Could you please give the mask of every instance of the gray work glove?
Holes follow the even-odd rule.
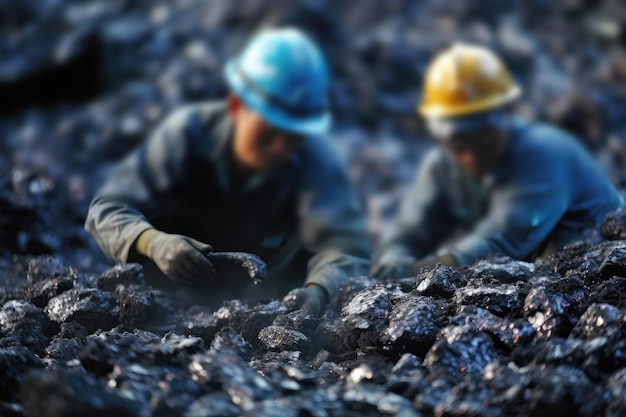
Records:
[[[309,284],[305,287],[297,288],[291,291],[284,297],[283,301],[292,309],[302,309],[307,311],[318,318],[325,308],[329,300],[327,292],[324,288],[316,284]]]
[[[450,254],[444,254],[439,256],[429,255],[418,260],[411,257],[405,256],[388,259],[373,265],[370,271],[370,276],[376,279],[383,280],[389,280],[414,277],[424,268],[432,268],[439,264],[450,266],[456,266],[456,262]]]
[[[167,277],[177,284],[182,285],[190,286],[197,282],[214,279],[215,270],[213,264],[205,255],[213,250],[211,246],[186,236],[175,234],[169,234],[162,232],[156,232],[151,235],[147,244],[147,255]]]

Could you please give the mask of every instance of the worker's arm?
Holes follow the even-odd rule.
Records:
[[[168,118],[153,134],[150,139],[123,161],[113,172],[91,203],[85,225],[86,230],[90,233],[107,256],[119,263],[126,263],[131,252],[135,250],[134,245],[140,235],[153,227],[146,216],[158,207],[160,197],[176,186],[183,177],[188,150],[185,129],[187,111],[178,111]],[[148,250],[148,242],[143,242],[144,251]]]
[[[305,248],[313,254],[308,265],[308,275],[304,287],[314,288],[318,286],[322,288],[327,301],[332,299],[341,283],[348,277],[366,275],[370,262],[370,247],[366,232],[366,221],[363,208],[349,179],[345,165],[334,148],[326,143],[320,143],[316,151],[316,157],[307,163],[305,178],[300,188],[300,202],[299,213],[302,237]]]
[[[553,158],[547,153],[543,154],[538,152],[531,155],[518,156],[518,165],[511,180],[508,184],[496,187],[490,201],[490,208],[487,216],[479,223],[471,234],[449,248],[448,252],[455,260],[458,265],[467,265],[490,254],[499,253],[507,255],[515,259],[524,259],[531,254],[534,249],[544,241],[559,222],[568,209],[571,197],[571,182],[579,180],[568,174],[566,158]]]
[[[414,275],[415,271],[414,263],[434,251],[443,240],[448,237],[454,227],[455,223],[449,212],[443,189],[447,172],[441,172],[446,170],[445,156],[440,149],[435,149],[426,155],[417,172],[416,178],[402,203],[398,214],[388,229],[382,237],[380,247],[380,254],[371,271],[372,276],[380,279],[397,278]]]

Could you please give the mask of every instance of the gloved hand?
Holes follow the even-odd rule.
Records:
[[[199,281],[214,278],[215,269],[211,262],[205,255],[213,250],[211,246],[186,236],[161,232],[151,228],[138,237],[136,245],[138,252],[150,258],[165,275],[177,284],[190,286]]]
[[[402,278],[413,277],[420,273],[421,269],[427,267],[431,268],[440,263],[449,266],[456,266],[456,262],[450,254],[445,254],[438,256],[430,255],[418,260],[407,256],[399,257],[393,259],[389,259],[373,265],[370,271],[370,276],[376,279],[383,280],[398,279]]]
[[[409,256],[395,256],[393,257],[387,257],[376,263],[374,263],[370,269],[370,276],[379,280],[390,280],[415,276],[414,266],[416,259]]]
[[[322,286],[315,284],[309,284],[306,286],[292,290],[284,297],[283,301],[294,309],[302,309],[307,311],[316,317],[320,316],[329,301],[327,291]]]

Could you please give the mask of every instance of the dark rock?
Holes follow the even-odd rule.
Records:
[[[26,375],[21,385],[20,393],[24,406],[24,415],[28,417],[69,417],[88,416],[101,417],[114,415],[121,417],[138,415],[140,407],[134,402],[124,397],[101,382],[88,375],[72,372],[60,371],[55,373],[31,372]]]
[[[187,334],[201,337],[208,346],[212,341],[215,335],[221,327],[217,323],[215,317],[210,308],[199,306],[194,306],[189,309],[181,318],[177,327],[178,330]]]
[[[12,401],[17,400],[17,392],[21,382],[24,373],[31,369],[44,368],[43,362],[28,349],[20,347],[9,349],[0,349],[0,401]]]
[[[262,329],[259,333],[258,337],[265,347],[267,349],[271,351],[300,351],[306,355],[310,353],[312,348],[311,340],[305,335],[299,331],[288,329],[284,327],[276,326],[272,325]]]
[[[417,293],[427,296],[438,296],[444,298],[452,298],[456,289],[465,285],[467,281],[465,276],[459,273],[457,269],[438,264],[435,268],[419,274],[416,278],[417,285],[415,289]]]
[[[441,338],[431,348],[424,358],[424,366],[433,373],[439,368],[451,377],[463,379],[466,375],[477,381],[481,379],[486,365],[497,358],[498,354],[490,337],[485,332],[478,332],[467,326],[452,326],[443,329]]]
[[[424,378],[425,370],[421,365],[421,361],[414,355],[410,353],[405,353],[393,367],[385,385],[385,389],[410,399],[414,398],[417,393],[423,389],[425,384]]]
[[[607,304],[592,304],[582,316],[570,333],[570,337],[584,339],[588,340],[603,336],[608,338],[619,337],[626,334],[623,329],[626,321],[626,315],[617,308]]]
[[[36,282],[28,285],[26,289],[26,298],[35,305],[42,308],[46,306],[52,298],[56,297],[64,292],[74,288],[74,278],[70,276],[62,276],[58,277],[53,277],[48,279],[48,280]]]
[[[492,278],[477,278],[469,281],[467,285],[456,290],[452,301],[458,305],[475,305],[500,316],[513,315],[511,316],[519,315],[524,305],[524,299],[528,293],[529,287],[525,284],[503,284]]]
[[[626,209],[620,208],[608,213],[603,222],[601,226],[601,230],[602,234],[606,239],[611,240],[626,240]]]
[[[261,346],[258,337],[259,332],[264,328],[272,324],[276,317],[280,314],[287,312],[287,308],[281,301],[275,300],[267,304],[258,304],[250,309],[236,308],[230,311],[228,319],[228,325],[238,332],[250,343],[256,347]],[[224,307],[223,307],[215,313],[217,318]]]
[[[446,302],[428,297],[422,297],[411,294],[404,297],[394,305],[388,319],[390,325],[381,333],[380,340],[384,353],[398,358],[403,352],[411,352],[420,356],[424,356],[434,342],[437,334],[447,321],[447,307]]]
[[[521,344],[526,344],[532,340],[536,332],[530,323],[524,319],[518,319],[514,320],[501,318],[491,313],[487,310],[471,305],[467,306],[462,306],[456,316],[450,319],[449,325],[454,326],[462,326],[467,325],[476,330],[485,332],[492,336],[494,340],[503,346],[509,349]]]
[[[611,375],[606,384],[606,388],[610,395],[609,403],[605,415],[608,417],[615,417],[622,416],[626,410],[626,368],[623,368]]]
[[[217,271],[221,273],[223,269],[228,269],[228,267],[234,265],[244,269],[255,284],[263,281],[267,277],[266,265],[258,256],[253,254],[240,252],[212,252],[206,255],[213,264]]]
[[[524,314],[537,331],[538,337],[567,336],[582,314],[588,296],[588,292],[581,280],[577,276],[572,275],[548,284],[534,287],[528,294],[524,303]]]
[[[279,314],[271,325],[285,327],[285,328],[298,331],[309,337],[313,336],[319,324],[319,320],[315,316],[304,310],[298,310],[285,314]]]
[[[526,281],[532,276],[535,271],[535,265],[529,263],[518,261],[506,256],[493,256],[485,260],[482,260],[469,267],[470,273],[476,278],[491,278],[503,283],[514,283],[518,281]]]
[[[598,272],[601,277],[605,279],[613,277],[613,276],[626,277],[626,248],[618,247],[610,250],[598,268]]]
[[[241,415],[241,409],[233,403],[228,395],[221,392],[217,392],[204,395],[193,402],[183,417],[237,417]]]
[[[133,327],[140,325],[159,318],[159,309],[155,302],[154,297],[151,291],[144,291],[138,292],[120,286],[115,292],[115,296],[119,310],[118,315],[120,323]]]
[[[59,260],[50,256],[40,256],[34,258],[29,261],[26,277],[28,286],[45,281],[64,277],[75,278],[76,275],[72,268],[66,266]]]
[[[54,338],[50,344],[45,348],[45,357],[63,361],[70,361],[77,357],[84,347],[84,343],[78,339]]]
[[[249,367],[263,375],[269,375],[269,374],[280,370],[287,366],[301,367],[302,359],[301,360],[302,352],[298,351],[283,351],[279,352],[269,352],[259,355],[254,356],[249,363]],[[294,391],[298,390],[291,385],[289,389]],[[300,385],[296,384],[299,390]],[[281,388],[286,389],[283,385]]]
[[[359,348],[365,350],[374,348],[379,344],[380,336],[387,326],[389,316],[392,309],[392,303],[402,296],[401,291],[391,291],[382,286],[374,286],[366,288],[358,293],[342,310],[340,319],[336,321],[333,327],[333,331],[340,335],[346,347],[353,349]]]
[[[109,329],[113,327],[117,324],[117,315],[119,310],[112,295],[96,289],[86,288],[75,288],[51,299],[44,311],[48,316],[52,320],[59,323],[70,321],[75,321],[88,328],[91,332],[99,328],[104,329]]]
[[[60,325],[60,331],[57,336],[61,338],[66,338],[68,339],[75,338],[84,342],[89,334],[89,330],[77,322],[71,321],[69,322],[65,322]]]
[[[603,282],[592,291],[587,302],[590,304],[595,303],[603,303],[610,304],[617,308],[624,309],[626,308],[626,278],[614,277]]]
[[[243,337],[231,328],[225,327],[220,330],[215,336],[210,346],[210,350],[217,353],[235,355],[247,362],[252,358],[254,349]]]
[[[50,338],[46,335],[50,327],[48,320],[41,309],[27,302],[15,300],[7,302],[0,310],[0,332],[4,335],[10,337],[11,341],[4,339],[0,340],[0,347],[23,346],[36,353],[41,354],[48,344]]]
[[[141,285],[145,283],[143,273],[143,268],[140,264],[132,263],[122,265],[117,265],[101,274],[97,279],[97,285],[99,289],[112,292],[114,291],[118,285],[126,286],[135,285]]]

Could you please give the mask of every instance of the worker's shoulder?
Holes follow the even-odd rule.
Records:
[[[201,130],[205,132],[217,126],[227,115],[226,103],[222,101],[210,101],[207,102],[191,104],[182,106],[171,112],[166,118],[163,123],[170,130],[181,130],[188,131]]]
[[[519,138],[516,143],[519,153],[531,153],[537,155],[542,154],[562,157],[570,153],[578,153],[583,152],[582,146],[577,138],[556,126],[541,122],[516,120],[514,126],[515,135]]]

